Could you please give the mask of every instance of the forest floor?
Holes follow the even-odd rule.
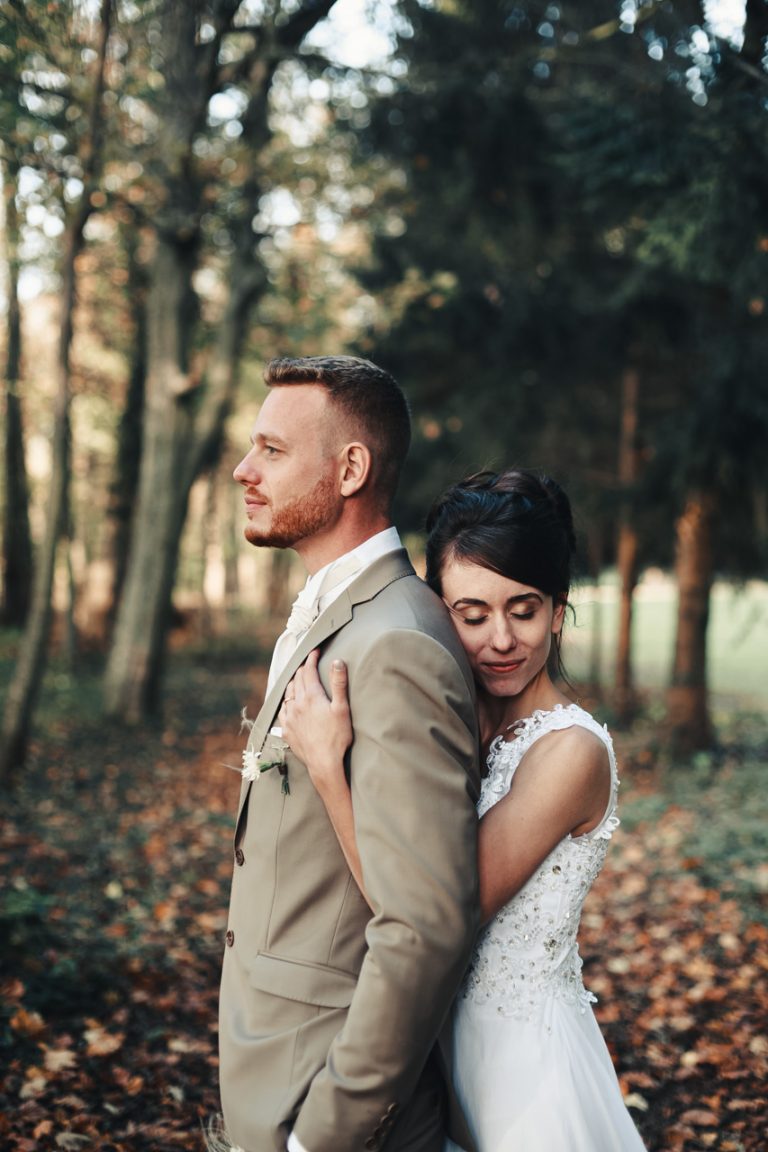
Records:
[[[218,982],[231,868],[230,836],[239,780],[227,766],[240,763],[239,712],[244,703],[254,711],[264,685],[260,653],[196,647],[175,651],[169,664],[163,725],[128,731],[105,726],[98,718],[96,662],[72,675],[54,667],[49,674],[28,766],[11,796],[3,797],[0,825],[0,1145],[7,1152],[36,1152],[49,1149],[148,1152],[203,1149],[202,1126],[218,1107],[216,1038]],[[736,712],[717,717],[722,747],[684,763],[669,764],[654,744],[653,709],[617,739],[622,771],[621,826],[611,846],[607,865],[588,901],[580,939],[587,985],[599,996],[596,1011],[616,1064],[626,1099],[650,1152],[764,1152],[768,1144],[768,795],[764,784],[768,721]]]

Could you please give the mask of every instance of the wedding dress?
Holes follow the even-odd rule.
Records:
[[[550,711],[538,711],[515,726],[515,740],[498,737],[492,744],[477,811],[480,817],[507,793],[523,754],[546,733],[579,725],[597,734],[609,751],[612,783],[608,807],[599,825],[589,833],[561,841],[521,889],[483,929],[454,1010],[454,1075],[456,1090],[480,1152],[642,1152],[644,1145],[624,1104],[612,1062],[590,1006],[597,999],[583,986],[577,936],[583,902],[603,863],[610,838],[619,821],[616,814],[618,777],[611,739],[606,729],[578,705],[558,706]],[[461,1152],[449,1140],[444,1152]]]

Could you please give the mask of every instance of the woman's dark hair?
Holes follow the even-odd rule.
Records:
[[[438,594],[442,596],[441,574],[446,563],[455,560],[476,564],[517,582],[530,586],[552,597],[554,603],[567,604],[571,583],[571,566],[576,544],[570,503],[563,489],[547,475],[520,468],[513,468],[500,472],[482,471],[449,488],[435,502],[427,518],[426,581]],[[559,638],[556,642],[559,671]]]

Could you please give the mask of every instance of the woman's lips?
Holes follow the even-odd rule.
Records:
[[[521,659],[514,661],[490,663],[486,663],[482,666],[491,674],[502,675],[515,671],[525,662]]]

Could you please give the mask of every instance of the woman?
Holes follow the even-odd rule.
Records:
[[[559,664],[559,643],[569,591],[574,535],[568,498],[554,481],[522,469],[480,474],[448,490],[435,504],[428,521],[427,581],[447,605],[476,680],[482,750],[487,766],[479,802],[479,876],[483,929],[454,1010],[455,1086],[480,1152],[639,1152],[644,1146],[623,1103],[610,1057],[592,1012],[593,997],[583,986],[576,937],[583,902],[603,863],[608,842],[616,825],[617,772],[610,735],[588,713],[570,701],[554,683],[548,667]],[[307,764],[361,891],[365,887],[355,843],[353,812],[342,760],[352,738],[344,666],[333,666],[330,703],[317,676],[315,653],[294,678],[294,694],[280,713],[283,735]],[[459,1152],[449,1141],[445,1152]]]

